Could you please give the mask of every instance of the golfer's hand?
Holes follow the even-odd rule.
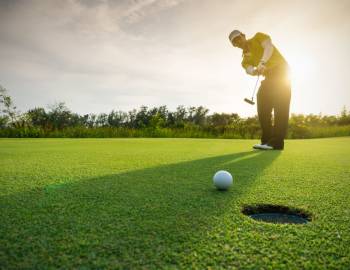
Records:
[[[248,66],[246,69],[246,73],[250,75],[254,76],[258,75],[257,69],[256,69],[252,66]]]
[[[257,67],[257,69],[256,69],[258,74],[263,74],[265,72],[266,68],[265,63],[261,62],[260,62]]]

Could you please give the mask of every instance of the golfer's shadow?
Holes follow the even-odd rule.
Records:
[[[50,256],[59,258],[61,248],[58,243],[69,238],[69,245],[65,246],[66,257],[75,260],[76,249],[80,250],[79,256],[87,258],[93,253],[107,260],[116,260],[122,265],[129,266],[130,262],[144,260],[150,265],[155,262],[166,264],[176,264],[177,257],[195,242],[197,236],[210,228],[215,220],[228,211],[253,183],[256,178],[280,153],[279,151],[262,152],[250,151],[239,153],[212,157],[150,168],[90,179],[52,189],[45,189],[22,193],[0,198],[0,203],[10,205],[3,211],[18,210],[12,221],[12,227],[5,230],[8,235],[18,232],[25,234],[27,230],[31,230],[33,247],[30,256],[35,256],[43,238],[50,247]],[[219,192],[213,187],[212,177],[216,171],[221,169],[230,171],[234,177],[233,187],[228,192]],[[50,224],[50,230],[44,230],[39,226],[33,229],[32,224]],[[32,217],[27,224],[22,219],[23,215]],[[83,240],[85,249],[79,248]],[[20,201],[27,202],[18,207]]]

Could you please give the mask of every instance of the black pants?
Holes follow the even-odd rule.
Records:
[[[261,143],[266,144],[267,143],[277,149],[284,149],[284,139],[287,133],[288,125],[289,113],[291,94],[291,86],[288,77],[288,70],[285,68],[278,68],[280,69],[275,69],[266,74],[265,78],[261,83],[257,96],[257,104],[258,116],[262,131]],[[272,111],[274,112],[273,123],[272,122]]]

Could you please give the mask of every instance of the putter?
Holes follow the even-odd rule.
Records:
[[[253,105],[255,104],[254,99],[255,94],[259,79],[260,76],[258,75],[255,85],[253,92],[253,94],[251,98],[252,99],[246,98],[243,100],[249,104]]]

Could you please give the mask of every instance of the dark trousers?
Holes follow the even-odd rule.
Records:
[[[261,144],[268,144],[274,147],[274,149],[284,149],[284,139],[287,133],[291,95],[291,85],[287,73],[289,72],[285,69],[276,69],[267,74],[262,82],[257,95],[257,104],[258,116],[262,131]],[[272,119],[272,110],[274,112],[274,116]]]

